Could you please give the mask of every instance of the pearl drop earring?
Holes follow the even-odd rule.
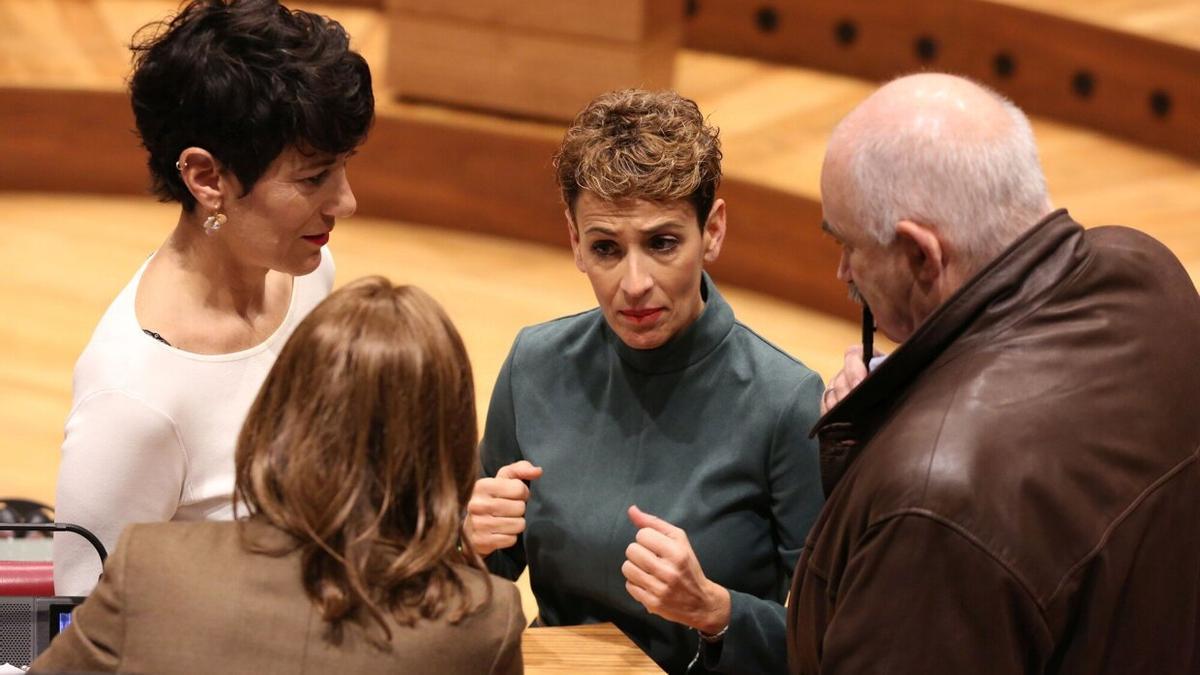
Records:
[[[206,219],[203,224],[203,228],[206,234],[211,236],[217,232],[227,221],[226,215],[218,211]]]

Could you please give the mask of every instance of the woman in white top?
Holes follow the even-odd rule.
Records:
[[[105,313],[75,368],[73,407],[67,419],[57,491],[56,518],[92,529],[111,550],[124,526],[132,522],[231,519],[235,441],[247,411],[277,355],[295,326],[332,288],[333,262],[325,248],[337,218],[350,216],[357,206],[346,176],[345,162],[365,137],[374,116],[370,70],[338,22],[310,13],[288,10],[272,0],[193,0],[171,20],[140,30],[131,82],[132,105],[157,196],[182,204],[178,221],[163,245],[145,263]],[[55,540],[55,583],[58,594],[86,595],[95,584],[102,566],[88,542],[71,534]]]

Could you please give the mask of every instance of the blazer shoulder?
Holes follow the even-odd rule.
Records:
[[[470,615],[470,622],[480,624],[472,631],[479,630],[496,639],[502,639],[514,615],[523,623],[524,619],[519,591],[513,582],[498,576],[465,566],[457,566],[456,568],[473,603],[482,603],[477,610]]]
[[[135,539],[141,542],[152,542],[156,548],[170,546],[180,548],[224,548],[230,542],[237,543],[239,536],[239,521],[208,521],[188,522],[171,521],[167,522],[143,523],[129,525],[127,538],[131,540]]]
[[[127,548],[127,564],[132,574],[139,571],[146,573],[144,580],[156,579],[166,583],[178,575],[188,578],[204,577],[207,570],[221,569],[232,565],[242,569],[249,565],[286,565],[283,557],[270,557],[256,556],[244,546],[241,527],[249,527],[249,541],[282,551],[286,548],[287,536],[281,532],[260,523],[241,521],[201,521],[197,522],[169,522],[134,524],[127,529],[121,545]]]

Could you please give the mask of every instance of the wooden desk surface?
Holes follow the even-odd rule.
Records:
[[[595,675],[616,674],[662,674],[662,670],[618,629],[612,623],[564,627],[539,627],[527,629],[523,635],[522,644],[525,672],[534,675],[560,675],[586,673]]]

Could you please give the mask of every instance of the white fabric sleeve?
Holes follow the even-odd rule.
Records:
[[[92,530],[111,553],[124,526],[137,522],[167,521],[173,517],[181,500],[186,472],[186,455],[173,420],[149,405],[116,389],[91,394],[76,406],[67,419],[58,480],[55,513],[56,521],[76,524]],[[56,594],[61,595],[88,595],[97,582],[102,567],[97,553],[85,539],[73,533],[56,533],[54,543],[54,575]]]

